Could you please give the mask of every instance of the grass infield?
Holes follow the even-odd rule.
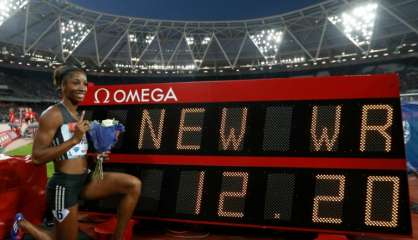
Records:
[[[11,156],[25,156],[31,154],[32,148],[32,143],[29,143],[29,144],[22,146],[7,152],[4,154]],[[49,178],[53,175],[54,171],[54,166],[53,162],[49,162],[46,164],[47,168],[47,177]]]

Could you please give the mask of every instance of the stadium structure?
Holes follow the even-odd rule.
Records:
[[[0,100],[9,102],[51,103],[58,99],[51,83],[51,72],[58,64],[69,63],[83,67],[89,75],[89,79],[97,84],[106,83],[156,82],[275,77],[307,76],[398,72],[401,78],[401,92],[415,96],[418,85],[417,51],[418,37],[417,0],[379,1],[329,0],[291,12],[255,19],[228,21],[174,21],[121,16],[90,10],[64,0],[4,0],[0,11]]]
[[[278,15],[261,18],[235,21],[177,21],[150,19],[115,15],[90,10],[64,0],[5,0],[0,19],[1,62],[35,68],[49,68],[64,62],[70,62],[84,67],[87,71],[119,75],[163,74],[224,73],[234,71],[291,71],[339,65],[348,65],[411,57],[416,57],[418,38],[418,21],[416,17],[418,0],[379,1],[328,0],[302,9]]]

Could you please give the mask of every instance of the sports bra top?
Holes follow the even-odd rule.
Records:
[[[71,114],[67,108],[62,102],[56,104],[56,105],[60,111],[63,117],[63,123],[57,130],[53,138],[52,146],[57,146],[72,138],[74,134],[74,128],[77,121]],[[81,141],[70,149],[65,153],[57,158],[57,160],[62,160],[79,158],[85,156],[87,153],[88,147],[88,143],[85,134]]]

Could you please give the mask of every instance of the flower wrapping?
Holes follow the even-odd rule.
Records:
[[[90,129],[88,133],[93,144],[93,145],[97,152],[101,153],[103,152],[110,151],[114,144],[117,142],[118,134],[122,132],[125,132],[125,127],[121,124],[117,122],[110,125],[107,125],[101,124],[97,121],[93,121],[90,125]]]
[[[90,129],[88,133],[94,147],[99,154],[97,158],[96,165],[93,175],[93,177],[100,178],[98,179],[103,179],[103,170],[102,166],[103,158],[100,153],[109,152],[118,140],[119,133],[125,132],[125,128],[124,125],[113,119],[105,119],[100,124],[97,120],[90,123]]]

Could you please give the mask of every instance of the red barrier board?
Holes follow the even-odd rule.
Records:
[[[46,175],[46,166],[37,166],[33,164],[27,159],[16,157],[7,157],[3,155],[0,160],[0,198],[2,202],[0,205],[0,238],[2,239],[9,235],[16,212],[22,212],[27,219],[36,225],[42,223],[46,206],[46,194],[45,190],[47,178]]]
[[[3,148],[5,147],[18,138],[19,138],[19,136],[16,132],[9,130],[7,131],[0,132],[0,147]]]

